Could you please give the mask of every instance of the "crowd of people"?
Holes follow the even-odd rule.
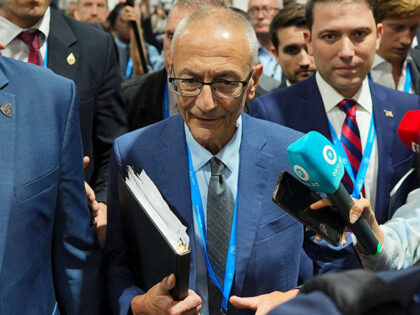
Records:
[[[229,0],[177,0],[152,7],[149,1],[122,1],[111,8],[106,0],[79,0],[61,8],[55,0],[0,0],[0,130],[3,134],[0,155],[0,314],[304,314],[416,314],[420,313],[420,52],[416,42],[420,23],[420,0],[249,0],[247,12],[231,7]],[[272,193],[283,170],[294,175],[296,168],[288,163],[287,147],[312,130],[330,139],[346,169],[342,182],[356,203],[348,212],[347,231],[362,217],[379,241],[380,254],[369,256],[353,234],[344,231],[340,246],[334,247],[272,202]],[[145,170],[177,217],[187,226],[191,252],[188,296],[178,301],[170,294],[177,280],[172,273],[148,289],[138,283],[127,260],[126,234],[120,207],[119,179],[130,165],[136,173]],[[411,147],[407,147],[398,137],[399,124],[407,113],[413,113]],[[327,198],[311,205],[313,215],[332,202]]]

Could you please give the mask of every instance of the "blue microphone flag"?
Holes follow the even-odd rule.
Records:
[[[334,149],[333,145],[329,140],[319,133],[315,131],[311,131],[290,145],[287,150],[289,162],[298,178],[311,189],[318,192],[333,193],[337,191],[344,173],[344,167],[342,163],[341,158]]]

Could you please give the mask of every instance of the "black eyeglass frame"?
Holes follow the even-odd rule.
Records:
[[[178,78],[170,76],[168,78],[169,84],[170,82],[176,94],[186,97],[196,97],[200,95],[202,91],[204,85],[209,85],[214,95],[219,98],[230,99],[234,99],[239,97],[243,94],[244,86],[245,88],[248,84],[251,78],[254,71],[255,70],[251,69],[247,77],[244,81],[238,80],[224,80],[209,82],[204,82],[199,80],[182,78]],[[237,83],[241,83],[242,85],[241,91],[240,95],[227,97],[218,95],[216,91],[214,89],[212,84],[217,83],[224,83],[222,82]],[[176,90],[174,83],[175,80],[187,80],[194,81],[201,84],[201,86],[198,91],[199,92],[195,95],[186,95],[181,93]],[[171,72],[173,71],[171,68]]]

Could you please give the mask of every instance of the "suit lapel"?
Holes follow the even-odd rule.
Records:
[[[48,38],[48,68],[49,68],[56,73],[70,79],[75,80],[76,78],[76,71],[80,54],[76,36],[61,13],[52,8],[51,10],[50,32]],[[74,64],[72,64],[71,55],[73,53],[74,60]]]
[[[266,142],[266,140],[258,130],[254,129],[249,117],[243,113],[243,125],[240,152],[239,187],[238,188],[238,202],[236,247],[236,259],[235,286],[236,294],[240,295],[245,283],[245,278],[248,262],[251,256],[261,211],[263,211],[262,207],[263,193],[265,189],[269,170],[267,167],[269,160],[275,158],[261,151]]]
[[[332,141],[329,125],[324,105],[316,82],[315,74],[303,82],[302,81],[303,87],[300,91],[300,94],[303,99],[303,106],[299,107],[300,109],[299,115],[303,119],[296,118],[304,124],[308,124],[306,126],[302,126],[302,129],[297,129],[305,133],[313,130],[317,131]],[[308,117],[309,114],[310,119],[306,119],[303,117]]]
[[[392,150],[396,136],[393,132],[397,131],[396,120],[390,117],[386,117],[385,111],[395,112],[394,105],[386,102],[387,95],[374,83],[370,82],[370,86],[373,106],[373,111],[376,133],[378,148],[378,171],[376,192],[377,191],[375,208],[380,209],[386,209],[383,207],[387,206],[386,202],[389,198],[385,195],[390,191],[390,187],[386,187],[386,183],[391,183],[393,173],[392,158],[393,153]],[[377,217],[378,222],[384,222],[388,219],[386,218]],[[387,213],[385,210],[384,215]]]
[[[188,157],[186,147],[184,128],[182,117],[179,115],[169,120],[167,127],[163,131],[160,140],[162,143],[162,150],[155,152],[154,157],[156,168],[156,172],[157,184],[165,197],[172,202],[169,207],[174,211],[183,224],[189,227],[187,231],[190,239],[190,245],[192,249],[192,261],[190,273],[190,288],[194,289],[196,280],[195,261],[195,245],[194,228],[190,184],[189,178]]]
[[[1,58],[0,61],[0,106],[7,104],[11,104],[13,107],[13,113],[8,117],[2,113],[0,113],[0,134],[2,138],[0,154],[0,201],[0,269],[0,275],[2,272],[2,263],[4,256],[5,245],[10,212],[14,207],[14,181],[15,159],[16,131],[17,107],[15,95],[7,92],[8,79],[7,78],[1,69]]]
[[[419,70],[420,64],[420,52],[415,49],[410,49],[410,54],[413,60],[410,64],[410,68],[412,79],[412,83],[415,93],[418,94],[420,93],[420,68]]]

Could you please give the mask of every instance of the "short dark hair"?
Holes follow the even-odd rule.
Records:
[[[297,3],[288,3],[284,8],[280,10],[273,19],[270,24],[270,29],[271,39],[274,46],[277,52],[279,41],[277,34],[277,30],[281,28],[291,27],[292,26],[299,27],[303,27],[307,26],[307,23],[305,13],[305,5]]]
[[[377,0],[308,0],[306,6],[306,18],[309,28],[310,32],[312,30],[313,22],[314,21],[313,16],[313,9],[315,4],[318,3],[338,3],[346,1],[347,2],[363,2],[367,4],[370,8],[372,12],[375,22],[375,23],[379,23],[379,5]]]
[[[127,4],[122,3],[118,3],[111,11],[108,16],[107,19],[110,23],[111,28],[115,28],[114,27],[119,16],[122,10],[126,5]]]

